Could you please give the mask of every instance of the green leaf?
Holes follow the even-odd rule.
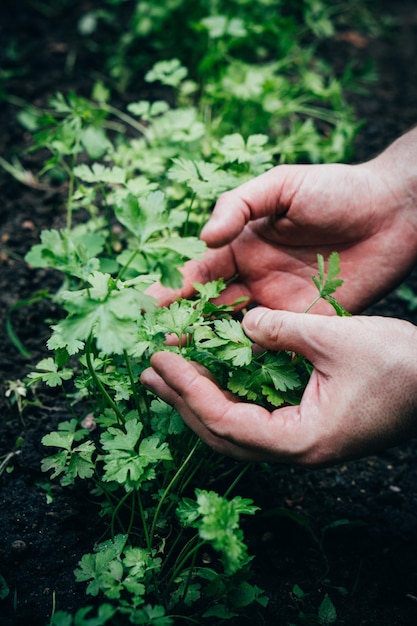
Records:
[[[6,581],[2,575],[0,575],[0,600],[4,600],[9,594],[10,590],[8,585]]]
[[[95,453],[95,446],[93,442],[89,440],[83,442],[77,446],[73,447],[74,442],[84,438],[87,433],[86,429],[78,429],[78,423],[75,419],[61,423],[58,427],[58,431],[47,434],[41,440],[43,445],[63,449],[55,454],[43,459],[41,463],[42,471],[48,471],[53,470],[52,479],[64,473],[60,483],[64,485],[72,484],[77,477],[81,478],[89,478],[93,475],[95,466],[91,456]]]
[[[327,276],[325,273],[324,259],[322,255],[317,254],[318,272],[318,276],[313,276],[312,279],[319,292],[319,296],[314,301],[306,310],[307,313],[320,297],[329,302],[339,316],[350,316],[350,313],[345,310],[331,294],[335,292],[337,288],[343,284],[343,279],[339,278],[336,278],[340,271],[340,259],[337,252],[333,252],[329,257],[328,262],[328,267]]]
[[[103,128],[99,126],[88,126],[80,131],[80,139],[90,158],[93,159],[99,159],[113,146],[107,137]]]
[[[143,461],[147,464],[154,464],[160,461],[165,460],[171,461],[172,457],[167,443],[161,443],[158,436],[150,436],[142,441],[139,448],[139,453]]]
[[[330,624],[334,624],[337,619],[337,613],[333,603],[327,593],[324,598],[319,607],[318,613],[319,623],[324,626],[328,626]]]
[[[103,480],[107,482],[114,481],[124,486],[126,492],[136,488],[145,480],[152,480],[155,476],[152,466],[163,460],[172,460],[167,443],[161,443],[159,437],[154,435],[142,440],[138,446],[143,427],[142,423],[137,419],[132,419],[125,423],[125,432],[118,428],[110,427],[101,435],[101,442],[103,449],[108,453],[103,456],[104,466]]]
[[[223,278],[214,281],[210,281],[204,284],[196,282],[192,284],[199,295],[201,299],[208,300],[213,299],[218,297],[222,291],[226,288],[226,284]]]
[[[252,342],[244,333],[241,324],[235,320],[215,320],[214,325],[214,329],[217,335],[222,339],[226,340],[228,343],[216,351],[217,356],[223,359],[232,361],[233,365],[237,367],[247,365],[251,362],[253,356],[252,349]]]
[[[223,136],[219,145],[219,150],[224,157],[226,162],[232,163],[236,162],[240,164],[247,163],[251,166],[250,171],[254,174],[259,174],[269,169],[272,165],[273,150],[264,148],[269,139],[267,135],[257,134],[249,136],[246,142],[241,134],[237,133],[232,134]]]
[[[152,250],[153,248],[159,250],[170,250],[175,252],[181,256],[181,258],[185,258],[189,259],[198,257],[206,251],[207,247],[204,242],[196,237],[184,237],[174,236],[166,239],[162,238],[154,242],[147,243],[146,247],[146,251]]]
[[[265,358],[264,362],[262,366],[263,371],[267,373],[275,389],[283,392],[290,390],[297,389],[300,385],[300,379],[292,363],[291,356],[284,352],[278,353],[268,353]]]
[[[151,401],[151,409],[153,416],[151,419],[151,426],[156,433],[166,435],[178,435],[185,431],[186,427],[179,413],[172,407],[160,399],[159,398]]]
[[[142,101],[130,103],[127,107],[128,111],[134,115],[140,117],[143,121],[148,121],[157,116],[167,112],[169,110],[169,106],[167,102],[161,100],[152,102],[142,100]]]
[[[235,17],[230,17],[226,15],[214,15],[203,18],[200,22],[207,30],[210,38],[213,39],[219,39],[228,35],[239,38],[242,38],[248,35],[243,19]]]
[[[196,307],[194,303],[186,300],[180,300],[174,302],[168,307],[161,308],[155,316],[156,322],[155,330],[164,332],[173,333],[179,337],[192,331],[193,325],[201,322],[202,318],[200,310]]]
[[[218,165],[200,160],[192,160],[181,157],[172,159],[174,164],[170,169],[168,173],[168,177],[180,183],[185,183],[200,199],[215,200],[218,195],[236,185],[237,180],[235,176],[220,169]]]
[[[285,398],[282,393],[277,392],[277,390],[267,385],[262,385],[261,390],[263,395],[266,399],[269,404],[276,407],[283,406],[281,405],[285,402]]]
[[[121,430],[120,428],[112,427],[108,428],[101,436],[101,442],[104,450],[110,451],[113,450],[125,450],[133,453],[135,447],[138,442],[143,429],[143,424],[137,419],[131,419],[125,425],[125,430]]]
[[[259,402],[262,388],[254,378],[254,374],[252,370],[238,369],[233,370],[227,382],[227,388],[233,393],[246,398],[250,401]]]
[[[86,164],[82,164],[75,167],[73,171],[75,176],[86,182],[91,183],[124,184],[126,182],[126,170],[116,166],[110,168],[98,163],[93,163],[91,167]]]
[[[159,191],[155,191],[139,199],[130,194],[118,205],[115,208],[115,213],[118,219],[139,241],[142,245],[155,233],[161,231],[169,226],[169,217],[165,210],[166,206],[165,196],[163,192]]]
[[[138,609],[134,613],[134,623],[138,625],[149,626],[173,626],[174,622],[172,617],[166,615],[165,610],[162,606],[156,605],[153,606],[148,604]]]
[[[52,357],[47,357],[39,362],[36,366],[37,371],[28,373],[28,378],[34,382],[39,381],[46,383],[49,387],[54,387],[62,385],[64,380],[69,380],[73,375],[73,370],[68,368],[59,369],[57,364]]]
[[[92,273],[88,279],[91,287],[77,291],[63,291],[61,296],[69,315],[53,327],[54,334],[48,344],[52,348],[66,348],[70,354],[74,354],[91,335],[96,338],[98,348],[106,354],[121,354],[133,346],[138,337],[138,322],[142,310],[154,308],[154,300],[128,282],[115,281],[108,275],[97,271]]]
[[[328,265],[327,276],[325,273],[324,259],[321,254],[317,254],[318,270],[318,277],[313,275],[312,279],[320,293],[320,297],[325,297],[335,292],[337,288],[343,284],[343,280],[335,277],[340,273],[340,259],[338,253],[332,252],[328,259]]]
[[[89,274],[99,268],[99,261],[96,257],[101,253],[104,247],[104,236],[97,232],[89,232],[82,229],[73,229],[72,231],[66,230],[44,230],[41,235],[41,243],[32,247],[25,257],[26,262],[34,267],[52,267],[67,274],[87,280]]]
[[[241,514],[254,514],[258,508],[254,506],[251,500],[238,497],[229,500],[212,491],[196,489],[196,504],[188,499],[183,499],[177,509],[177,514],[183,524],[198,528],[199,536],[220,552],[226,574],[233,574],[248,562],[247,548],[243,540],[243,534],[239,526],[239,519]]]
[[[163,84],[174,87],[178,87],[188,74],[187,68],[183,66],[179,60],[174,58],[168,61],[160,61],[155,64],[151,70],[146,73],[145,78],[146,82],[152,82],[159,81]]]

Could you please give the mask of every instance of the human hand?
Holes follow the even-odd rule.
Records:
[[[224,193],[218,200],[211,218],[200,235],[210,248],[202,260],[188,262],[183,269],[184,281],[182,289],[174,291],[157,284],[147,290],[164,306],[177,297],[190,297],[193,293],[193,282],[205,282],[222,277],[230,282],[218,301],[231,304],[236,298],[247,297],[249,302],[273,308],[302,312],[312,301],[316,294],[311,278],[317,271],[316,262],[318,252],[327,258],[333,250],[339,253],[344,284],[337,292],[338,301],[353,314],[377,300],[399,283],[417,261],[417,173],[407,175],[411,154],[417,152],[417,130],[402,138],[376,159],[360,165],[288,165],[279,166],[229,192]],[[314,312],[332,313],[330,305],[322,301],[314,307]]]
[[[309,466],[322,466],[377,452],[417,433],[417,329],[408,322],[380,317],[332,317],[276,311],[259,307],[247,313],[243,320],[244,330],[254,342],[269,350],[290,350],[304,355],[315,366],[299,406],[288,406],[269,412],[260,406],[241,402],[230,393],[220,389],[204,368],[170,352],[156,353],[151,360],[151,367],[142,374],[141,381],[164,400],[175,407],[185,421],[207,444],[220,453],[247,461],[291,462]]]

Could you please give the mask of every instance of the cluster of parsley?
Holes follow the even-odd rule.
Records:
[[[253,351],[253,343],[245,334],[239,321],[233,318],[233,306],[215,305],[211,300],[217,297],[225,287],[225,282],[221,279],[203,285],[196,283],[194,286],[199,296],[196,301],[181,299],[174,302],[169,306],[147,314],[147,325],[159,333],[160,342],[158,348],[174,350],[182,354],[185,358],[196,361],[205,366],[215,377],[221,386],[243,399],[268,408],[276,408],[286,404],[299,404],[313,368],[310,362],[304,357],[289,351]],[[306,310],[307,313],[318,300],[323,299],[330,303],[338,315],[349,315],[332,295],[343,282],[338,276],[340,269],[339,255],[333,251],[328,260],[328,266],[326,274],[323,255],[317,255],[318,265],[318,276],[312,276],[312,280],[318,291],[318,295]],[[178,340],[175,346],[166,346],[163,342],[167,333],[176,335]]]

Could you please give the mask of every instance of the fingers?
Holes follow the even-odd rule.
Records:
[[[151,361],[152,367],[144,372],[141,377],[141,382],[164,400],[176,408],[190,428],[216,452],[242,460],[251,461],[269,461],[284,460],[293,456],[300,446],[300,435],[298,427],[294,429],[288,425],[300,423],[297,417],[298,407],[288,407],[271,419],[271,414],[262,407],[241,402],[230,393],[222,391],[213,380],[204,375],[202,368],[186,361],[176,354],[165,352],[155,354]]]
[[[201,233],[201,238],[211,247],[220,247],[230,242],[238,236],[248,222],[260,218],[284,213],[290,204],[292,195],[292,174],[300,171],[303,166],[288,166],[284,165],[276,167],[230,191],[224,193],[218,199],[210,219],[204,227]],[[287,182],[286,196],[284,199],[282,191]]]
[[[177,298],[191,298],[195,293],[194,283],[204,283],[223,278],[227,280],[233,277],[237,272],[234,257],[232,251],[228,246],[217,250],[212,250],[205,253],[202,259],[194,259],[186,263],[180,270],[183,275],[183,286],[179,289],[173,289],[165,287],[159,282],[152,285],[146,290],[146,294],[150,295],[156,299],[160,306],[166,306],[173,302]]]
[[[334,348],[334,339],[337,334],[338,340],[337,345],[343,345],[343,339],[349,340],[349,321],[353,318],[344,318],[273,310],[262,307],[257,307],[248,312],[243,319],[242,325],[247,335],[257,344],[269,350],[289,350],[302,354],[315,365],[329,364],[329,356],[338,348]]]

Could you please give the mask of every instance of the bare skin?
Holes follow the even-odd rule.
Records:
[[[205,282],[222,277],[228,280],[236,276],[220,299],[229,303],[242,296],[247,297],[248,301],[272,308],[302,312],[316,296],[311,277],[316,271],[316,260],[318,251],[326,258],[335,249],[340,255],[344,285],[338,292],[338,300],[352,313],[358,312],[387,293],[401,281],[417,260],[417,176],[414,165],[417,158],[417,129],[399,140],[378,157],[368,163],[352,166],[343,164],[294,166],[279,166],[233,190],[220,196],[211,218],[200,235],[211,248],[202,261],[190,261],[184,268],[184,285],[176,292],[156,284],[148,290],[164,306],[177,297],[190,297],[193,293],[193,282]],[[314,312],[330,313],[329,307],[323,303]]]
[[[142,374],[143,383],[175,407],[202,439],[219,452],[242,459],[292,462],[318,466],[374,452],[415,434],[417,402],[417,335],[414,326],[398,320],[367,317],[338,318],[319,315],[299,315],[315,297],[311,280],[318,251],[327,257],[334,250],[339,252],[344,284],[337,294],[340,302],[351,312],[358,312],[390,290],[410,271],[417,259],[417,134],[415,129],[396,142],[376,159],[360,165],[281,166],[220,197],[202,236],[211,248],[202,261],[192,261],[184,267],[184,287],[177,293],[155,284],[149,291],[164,305],[178,296],[188,297],[193,293],[192,282],[235,277],[222,297],[222,301],[230,302],[243,295],[260,306],[246,314],[243,321],[244,331],[258,344],[271,350],[288,349],[304,354],[313,364],[315,369],[299,407],[285,407],[271,413],[257,406],[241,403],[230,394],[219,389],[214,381],[199,367],[172,353],[154,354],[151,368]],[[315,313],[331,313],[325,303],[314,309]]]
[[[288,349],[303,353],[314,365],[314,370],[299,406],[290,406],[270,412],[259,406],[241,402],[231,394],[221,390],[202,367],[186,361],[174,353],[157,353],[152,358],[152,367],[142,375],[143,383],[176,408],[186,422],[207,444],[220,453],[243,460],[292,462],[312,466],[321,466],[378,451],[417,432],[417,357],[417,329],[405,321],[376,317],[360,317],[342,318],[281,312],[259,307],[246,314],[243,323],[245,331],[257,344],[272,350]]]

